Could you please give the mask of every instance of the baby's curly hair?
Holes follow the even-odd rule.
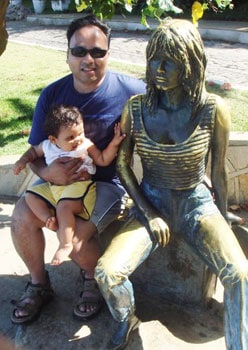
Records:
[[[45,120],[44,125],[44,130],[47,136],[51,135],[57,138],[59,134],[61,126],[70,126],[74,124],[78,125],[79,123],[83,121],[83,118],[81,113],[77,107],[71,106],[60,105],[58,106],[53,106],[50,110]]]

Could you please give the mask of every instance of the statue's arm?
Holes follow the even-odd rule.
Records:
[[[229,110],[223,99],[220,97],[217,98],[216,114],[214,130],[212,146],[211,153],[212,151],[211,168],[211,178],[216,204],[219,209],[224,217],[227,218],[227,210],[228,188],[228,177],[226,167],[226,154],[228,146],[229,140],[229,135],[231,124],[231,119]]]
[[[150,234],[152,234],[160,245],[164,246],[168,243],[169,237],[169,230],[168,226],[153,207],[146,199],[140,189],[139,184],[131,166],[135,143],[131,131],[132,121],[129,112],[129,101],[124,108],[122,115],[121,122],[121,128],[122,132],[126,134],[125,140],[121,143],[117,159],[117,172],[123,185],[130,196],[133,200],[137,207],[143,215],[147,222]]]

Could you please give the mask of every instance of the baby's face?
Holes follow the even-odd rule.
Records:
[[[56,139],[55,144],[60,148],[65,151],[69,151],[76,150],[80,144],[81,145],[84,141],[84,137],[85,137],[84,133],[84,129],[82,121],[78,121],[80,122],[69,126],[62,126],[60,129],[59,135]]]

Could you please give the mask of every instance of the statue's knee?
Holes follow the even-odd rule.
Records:
[[[109,278],[113,273],[112,268],[109,263],[107,259],[104,259],[104,255],[103,257],[99,259],[97,265],[95,269],[95,278],[99,285],[100,284],[105,284],[106,282]]]
[[[221,281],[224,286],[233,285],[237,283],[242,282],[246,279],[248,282],[248,261],[245,262],[245,263],[237,265],[231,264],[226,264],[226,265],[220,272],[219,277]]]
[[[100,286],[108,285],[108,289],[109,287],[110,289],[120,283],[120,282],[126,278],[124,273],[121,270],[119,265],[118,264],[114,264],[106,258],[106,260],[103,254],[103,256],[98,261],[97,265],[95,269],[95,278],[97,282]]]

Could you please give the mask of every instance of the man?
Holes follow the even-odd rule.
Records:
[[[43,128],[45,117],[52,105],[58,105],[62,104],[75,106],[84,114],[85,133],[102,151],[112,138],[114,125],[119,120],[122,109],[127,99],[133,95],[145,92],[145,85],[142,81],[120,74],[112,72],[107,69],[109,56],[110,34],[110,28],[93,16],[88,16],[71,22],[67,32],[68,45],[67,62],[71,70],[71,74],[53,83],[44,89],[39,98],[34,112],[33,121],[29,142],[32,145],[36,145],[46,138]],[[15,306],[11,318],[13,323],[22,324],[34,320],[40,312],[43,305],[52,299],[53,293],[48,274],[44,266],[44,252],[45,246],[42,228],[46,225],[33,215],[25,203],[24,198],[21,198],[16,205],[12,220],[12,239],[18,253],[26,265],[31,275],[31,280],[26,287],[25,292],[20,299],[14,302]],[[95,316],[102,304],[102,300],[94,278],[94,271],[97,261],[100,256],[100,251],[96,238],[82,244],[81,220],[77,218],[76,227],[76,233],[73,240],[73,250],[70,258],[82,269],[83,285],[83,290],[80,294],[80,299],[73,312],[77,317],[85,319]],[[100,233],[119,215],[122,203],[125,198],[125,191],[121,185],[115,171],[115,162],[106,168],[97,167],[97,173],[93,178],[97,185],[97,197],[95,206],[87,229]],[[88,174],[79,170],[82,160],[61,158],[53,162],[50,166],[45,166],[44,159],[31,163],[32,170],[42,179],[58,185],[64,185],[87,179]]]

